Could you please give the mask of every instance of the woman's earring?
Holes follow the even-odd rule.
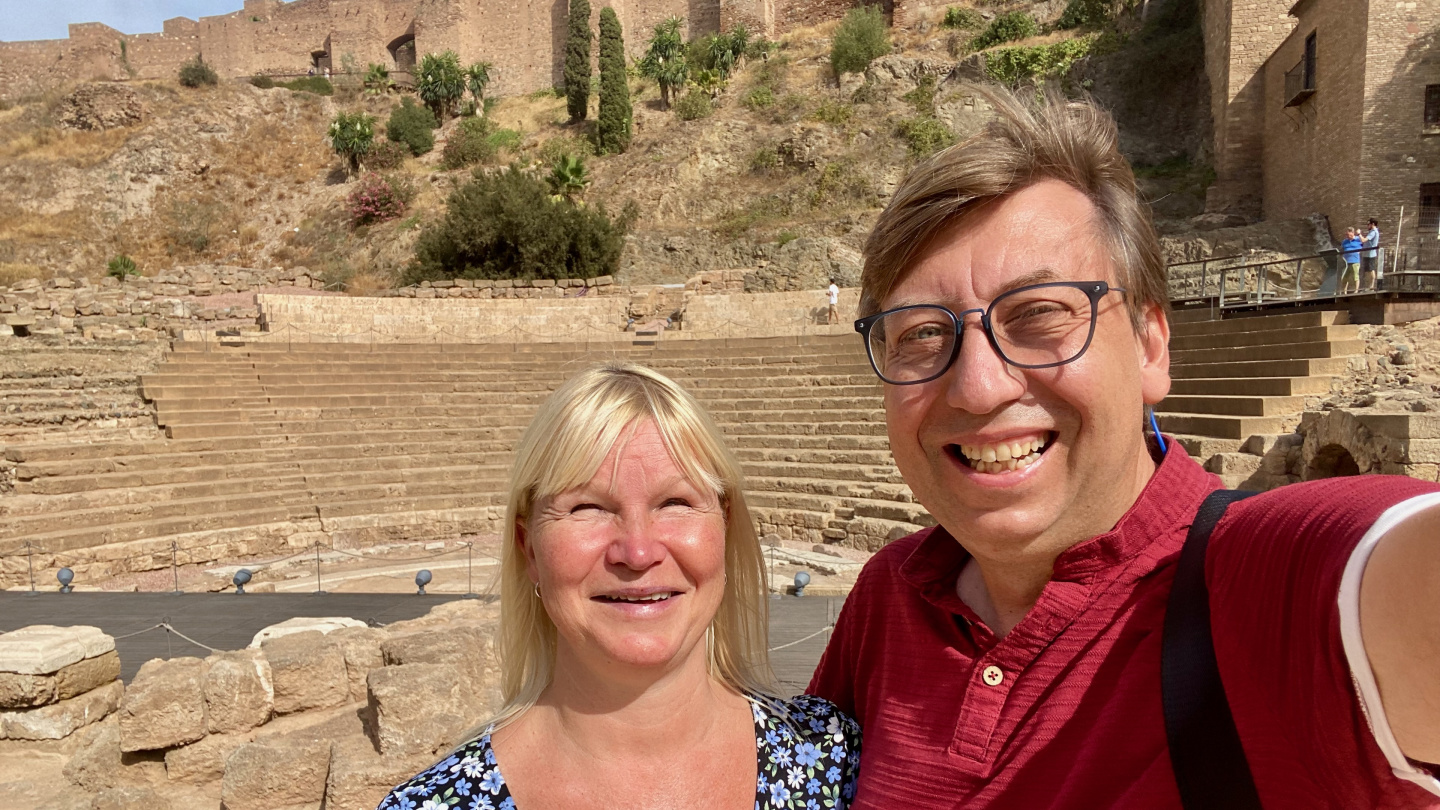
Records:
[[[542,599],[541,595],[539,585],[537,581],[534,585],[534,596],[538,599]]]

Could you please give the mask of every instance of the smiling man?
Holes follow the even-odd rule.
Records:
[[[1440,760],[1440,488],[1430,482],[1372,476],[1289,486],[1232,504],[1200,552],[1198,574],[1223,693],[1242,754],[1238,770],[1201,760],[1199,794],[1182,796],[1175,772],[1195,763],[1171,748],[1162,693],[1162,643],[1177,560],[1202,501],[1221,485],[1173,443],[1145,433],[1146,410],[1164,399],[1170,386],[1165,271],[1160,248],[1109,118],[1093,106],[1051,98],[1033,103],[995,92],[997,118],[983,133],[919,166],[899,189],[867,242],[859,330],[882,381],[891,449],[907,484],[940,525],[889,544],[867,565],[844,609],[810,688],[856,718],[866,734],[856,808],[1204,808],[1205,783],[1252,782],[1264,808],[1440,807],[1440,785],[1420,763]]]

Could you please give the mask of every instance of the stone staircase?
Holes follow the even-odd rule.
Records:
[[[1333,379],[1346,371],[1351,358],[1364,353],[1364,341],[1359,338],[1359,326],[1349,324],[1347,312],[1310,312],[1238,318],[1220,321],[1192,319],[1180,312],[1172,322],[1171,355],[1171,394],[1156,408],[1161,430],[1176,437],[1187,451],[1235,486],[1257,470],[1261,453],[1279,437],[1293,433],[1308,403],[1330,392]],[[1253,463],[1235,456],[1254,457]]]
[[[140,395],[139,376],[159,363],[164,346],[155,342],[126,342],[75,344],[44,342],[36,338],[23,341],[10,340],[0,347],[0,445],[65,439],[109,439],[156,435],[152,409]]]
[[[854,336],[662,341],[654,347],[620,345],[597,352],[565,344],[464,345],[252,344],[232,348],[178,342],[162,366],[143,377],[143,389],[166,436],[153,440],[14,445],[7,450],[16,467],[15,493],[0,500],[0,554],[15,553],[25,540],[64,560],[88,577],[168,565],[173,541],[187,561],[206,562],[286,552],[318,541],[341,548],[497,530],[503,517],[506,480],[514,446],[541,399],[574,371],[610,357],[644,363],[678,379],[711,409],[745,468],[752,511],[761,533],[810,542],[831,542],[872,549],[933,522],[902,483],[888,451],[880,389]],[[0,575],[14,584],[24,569],[11,557]],[[55,560],[36,557],[37,567],[51,567]]]

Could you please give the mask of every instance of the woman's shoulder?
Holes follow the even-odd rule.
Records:
[[[860,757],[861,734],[858,725],[829,701],[819,697],[802,695],[787,699],[752,697],[758,737],[757,744],[760,760],[758,808],[783,808],[808,806],[811,799],[825,807],[847,807],[853,798]]]
[[[444,759],[393,789],[376,810],[416,810],[451,806],[463,799],[471,799],[464,806],[494,810],[513,810],[514,805],[498,768],[488,729],[486,733],[457,749]]]

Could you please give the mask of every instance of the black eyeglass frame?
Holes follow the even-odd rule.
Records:
[[[1036,284],[1010,290],[993,299],[987,307],[967,309],[957,313],[940,304],[914,304],[883,311],[855,321],[854,328],[863,338],[871,368],[884,383],[895,385],[914,385],[933,381],[948,372],[958,357],[962,341],[965,316],[974,313],[981,313],[980,323],[988,342],[998,357],[1009,365],[1026,369],[1040,369],[1056,367],[1073,362],[1084,355],[1092,341],[1098,320],[1100,299],[1110,292],[1127,293],[1124,288],[1114,287],[1104,281],[1068,281]],[[991,313],[997,303],[1014,294],[1052,287],[1068,287],[1080,290],[1089,297],[1091,308],[1090,326],[1084,344],[1074,356],[1062,361],[1039,364],[1018,363],[1008,357],[997,341],[991,323]],[[955,338],[950,357],[936,374],[920,379],[895,382],[881,372],[875,359],[870,337],[873,326],[887,315],[920,308],[938,309],[948,314],[954,323]]]

